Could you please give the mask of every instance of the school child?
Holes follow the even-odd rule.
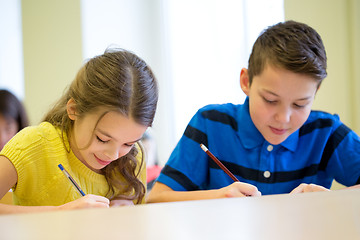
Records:
[[[19,131],[28,126],[28,117],[25,109],[23,105],[16,96],[9,91],[5,89],[1,89],[0,92],[0,151],[9,140]]]
[[[0,154],[0,198],[12,187],[13,193],[14,205],[0,204],[0,213],[10,213],[87,208],[102,208],[112,206],[128,205],[144,203],[144,198],[146,190],[146,169],[139,141],[146,130],[153,123],[158,97],[158,88],[156,80],[151,70],[144,61],[134,54],[128,51],[120,49],[108,49],[104,54],[90,59],[79,71],[75,79],[64,94],[49,112],[45,116],[43,122],[39,125],[26,128],[21,131],[5,145]],[[75,187],[59,168],[59,163],[68,172],[86,195],[82,197]]]
[[[258,38],[254,44],[249,60],[248,69],[242,68],[240,76],[240,85],[247,98],[242,105],[227,104],[206,106],[198,111],[188,125],[182,137],[175,148],[147,198],[148,202],[174,201],[249,196],[257,196],[269,194],[293,193],[328,190],[334,179],[347,186],[360,184],[360,137],[340,121],[338,116],[319,111],[311,111],[312,104],[323,79],[327,76],[327,59],[323,43],[318,33],[312,28],[305,24],[293,21],[286,21],[267,28]],[[234,182],[201,148],[199,144],[204,144],[211,153],[218,158],[239,181]]]

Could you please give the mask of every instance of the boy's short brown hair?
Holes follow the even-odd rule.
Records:
[[[325,49],[320,35],[312,28],[306,24],[293,21],[286,21],[269,27],[262,32],[255,42],[249,60],[248,72],[250,85],[254,76],[261,74],[267,64],[277,67],[280,67],[293,72],[307,75],[312,77],[319,82],[319,86],[322,81],[327,75],[326,69],[327,67],[327,59]]]

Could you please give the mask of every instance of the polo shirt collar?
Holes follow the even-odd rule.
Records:
[[[243,146],[248,149],[252,149],[261,145],[266,141],[262,135],[255,126],[251,119],[249,112],[249,100],[247,96],[243,105],[239,108],[238,113],[238,131],[237,133]],[[299,130],[298,130],[292,134],[283,142],[279,144],[279,145],[284,147],[291,151],[295,151],[298,142],[299,134]]]

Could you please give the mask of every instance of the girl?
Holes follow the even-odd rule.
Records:
[[[80,70],[75,79],[63,96],[46,115],[43,122],[39,126],[26,128],[17,134],[4,148],[0,154],[0,199],[12,187],[14,205],[0,204],[0,213],[13,213],[52,210],[105,207],[143,203],[146,190],[146,172],[139,141],[146,130],[152,124],[155,113],[158,97],[158,87],[154,76],[151,70],[144,61],[135,55],[125,50],[108,50],[103,55],[95,57],[86,63]],[[87,194],[83,198],[58,168],[59,163],[64,167]]]

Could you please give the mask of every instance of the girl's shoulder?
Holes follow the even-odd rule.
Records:
[[[30,145],[36,145],[41,144],[41,142],[51,141],[57,138],[59,138],[59,133],[57,129],[51,124],[47,122],[44,122],[36,126],[30,126],[23,129],[19,132],[10,140],[8,144],[15,147],[20,148],[26,148]]]
[[[51,150],[58,149],[62,149],[63,144],[61,139],[56,129],[51,124],[47,123],[42,123],[37,126],[31,126],[23,129],[10,140],[4,147],[1,152],[1,154],[9,159],[14,165],[18,170],[23,168],[26,164],[38,162],[42,157],[40,157],[49,152],[54,152]]]

